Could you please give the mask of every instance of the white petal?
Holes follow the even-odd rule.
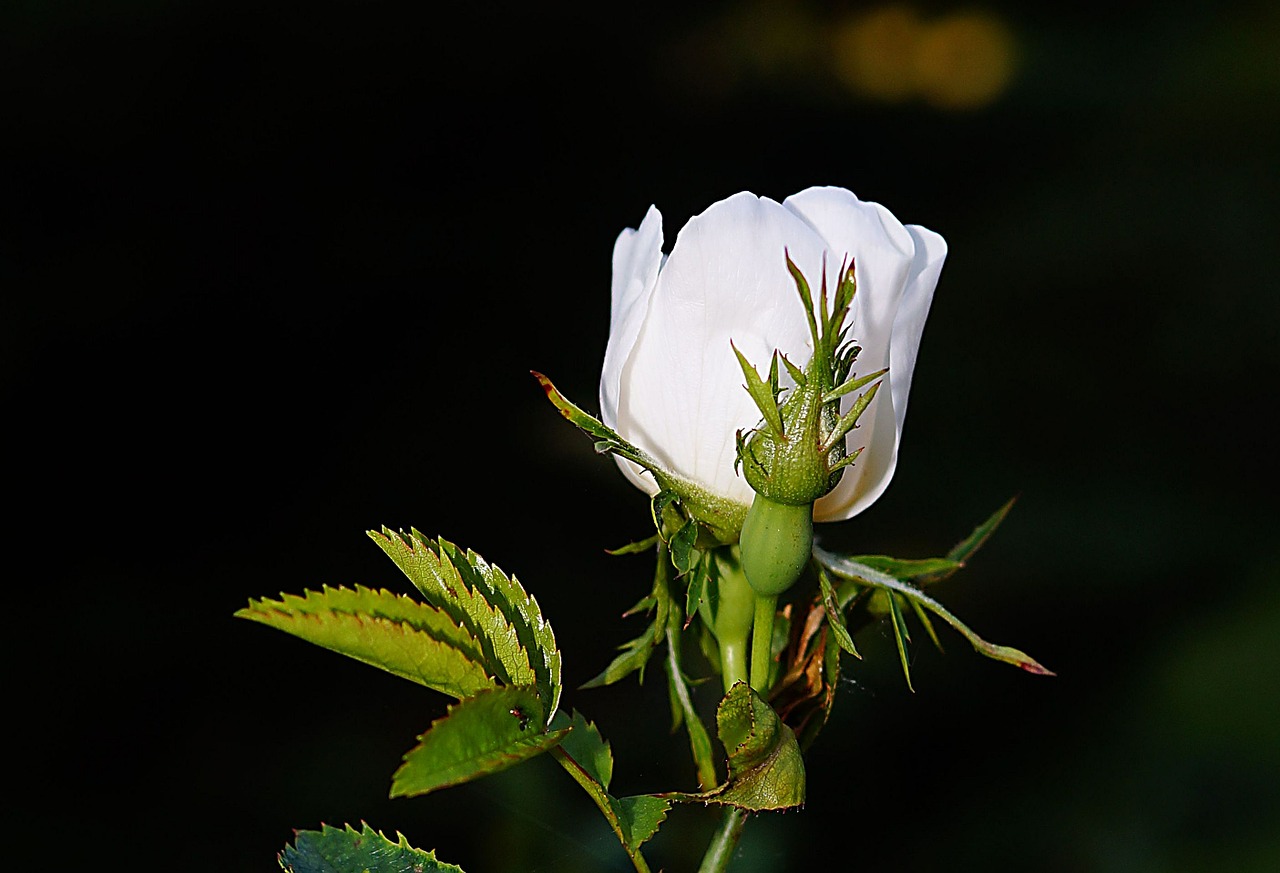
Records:
[[[606,349],[599,391],[602,422],[616,431],[621,375],[639,333],[661,267],[663,235],[661,214],[655,206],[650,206],[638,229],[625,229],[616,239],[613,254],[612,269],[610,334]],[[615,456],[615,460],[623,473],[636,486],[650,494],[656,493],[658,486],[651,476],[635,464]]]
[[[663,237],[661,213],[651,205],[638,229],[626,229],[616,238],[612,261],[611,314],[609,338],[605,354],[600,386],[600,402],[603,422],[610,427],[616,426],[620,376],[640,329],[661,266]]]
[[[912,377],[922,332],[947,249],[943,237],[922,227],[908,225],[906,229],[913,241],[914,254],[905,286],[899,298],[890,333],[885,383],[857,428],[849,436],[850,451],[865,445],[865,450],[853,467],[848,468],[837,488],[815,505],[815,521],[836,521],[850,518],[870,506],[886,489],[896,467]],[[862,294],[861,281],[858,294]]]
[[[801,367],[813,354],[803,309],[786,266],[785,249],[808,278],[821,276],[823,240],[796,215],[775,202],[743,192],[711,206],[682,229],[671,254],[661,269],[645,320],[622,374],[617,419],[619,433],[681,474],[721,496],[748,504],[754,492],[734,470],[736,430],[753,428],[762,417],[749,396],[729,340],[765,375],[775,347]]]

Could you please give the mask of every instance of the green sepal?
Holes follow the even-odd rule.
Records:
[[[539,690],[532,686],[512,686],[483,691],[450,707],[446,716],[433,722],[429,730],[419,737],[419,745],[405,754],[402,764],[393,775],[390,797],[422,795],[442,788],[461,784],[482,776],[498,772],[544,752],[558,744],[567,730],[545,730],[546,716]]]
[[[306,830],[296,831],[294,843],[285,847],[278,857],[280,867],[287,873],[397,873],[464,873],[460,867],[438,861],[433,851],[422,851],[411,846],[403,834],[397,833],[397,841],[393,842],[366,823],[362,823],[362,831],[357,831],[348,824],[341,829],[322,824],[321,831]]]
[[[725,785],[708,792],[691,794],[674,792],[659,795],[680,802],[697,802],[730,805],[747,811],[784,810],[803,805],[805,793],[805,774],[802,756],[794,732],[778,718],[776,711],[745,683],[739,682],[734,685],[722,700],[717,711],[718,733],[728,755],[729,780]]]
[[[850,431],[856,426],[859,419],[874,399],[882,383],[877,382],[855,400],[848,412],[841,416],[831,433],[824,440],[822,445],[823,451],[828,451],[847,436]]]
[[[652,474],[661,492],[671,492],[677,495],[688,514],[699,521],[719,544],[735,543],[748,507],[719,496],[665,468],[653,457],[624,439],[616,432],[565,398],[545,375],[531,370],[551,403],[567,420],[596,440],[596,452],[616,455],[641,466]]]
[[[655,796],[615,797],[607,791],[612,772],[613,762],[609,744],[601,736],[595,726],[576,711],[571,719],[560,712],[552,722],[552,728],[569,732],[560,745],[552,750],[552,755],[596,804],[629,856],[643,864],[638,848],[653,835],[664,820],[671,802]],[[638,864],[636,869],[647,869],[647,865],[642,867]]]
[[[798,367],[794,364],[783,354],[777,355],[781,360],[786,370],[798,388],[803,388],[805,384],[806,380],[803,370]]]
[[[281,600],[251,599],[248,606],[236,612],[235,616],[259,622],[459,699],[495,685],[479,641],[442,610],[384,590],[333,588],[325,587],[321,592],[308,591],[302,596],[283,594]]]
[[[777,395],[771,386],[776,386],[777,364],[777,352],[774,356],[770,382],[762,380],[755,368],[731,341],[730,344],[736,356],[746,380],[746,389],[761,413],[765,424],[772,434],[780,438],[784,436],[783,424],[777,403]]]
[[[823,404],[829,403],[870,383],[888,372],[888,367],[861,377],[852,378],[822,396]]]

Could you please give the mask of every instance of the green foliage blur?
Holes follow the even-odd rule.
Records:
[[[1280,870],[1280,520],[1272,412],[1279,382],[1280,13],[1261,3],[772,2],[557,5],[118,1],[0,6],[5,183],[0,231],[0,401],[8,434],[10,640],[17,772],[9,824],[69,870],[127,856],[133,869],[269,870],[294,829],[368,822],[469,871],[625,871],[625,860],[596,811],[549,759],[428,797],[389,800],[390,776],[446,698],[231,616],[252,597],[335,584],[408,589],[363,531],[412,526],[478,551],[522,580],[553,623],[565,660],[565,706],[583,711],[613,744],[618,793],[697,788],[681,735],[671,735],[663,681],[578,690],[643,623],[618,616],[649,589],[649,561],[604,552],[649,534],[647,502],[547,404],[530,368],[591,408],[607,335],[612,241],[656,203],[666,217],[667,247],[686,218],[740,189],[779,199],[812,184],[840,185],[946,237],[950,249],[921,348],[897,476],[872,510],[817,534],[827,547],[915,558],[940,554],[1015,494],[1011,516],[965,570],[932,591],[981,636],[1023,649],[1059,675],[1041,679],[980,657],[943,628],[944,655],[918,644],[908,692],[887,629],[864,629],[830,723],[809,754],[806,808],[750,820],[735,872],[799,870],[834,857],[859,870],[1179,873]],[[648,848],[656,866],[692,870],[715,823],[714,812],[679,809]]]

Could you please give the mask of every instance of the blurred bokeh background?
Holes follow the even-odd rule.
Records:
[[[293,829],[366,820],[473,872],[627,870],[623,856],[587,798],[548,760],[426,798],[388,801],[390,773],[446,700],[403,681],[231,616],[250,597],[337,583],[409,588],[363,531],[411,525],[473,548],[522,579],[544,605],[566,656],[566,704],[584,711],[614,743],[618,794],[693,786],[681,736],[669,737],[662,674],[601,690],[577,691],[641,625],[617,617],[648,589],[649,562],[603,552],[647,533],[646,501],[549,407],[527,372],[536,367],[591,410],[607,334],[611,244],[657,203],[669,244],[686,218],[740,189],[779,199],[812,184],[841,185],[945,236],[951,246],[921,350],[900,464],[889,492],[865,515],[823,532],[837,546],[910,557],[940,554],[1013,494],[1020,498],[1003,529],[937,596],[987,639],[1023,648],[1059,674],[1046,680],[982,658],[944,630],[945,655],[918,645],[908,692],[883,629],[869,628],[809,764],[809,802],[802,811],[752,820],[735,872],[799,870],[828,857],[857,870],[1272,871],[1280,868],[1280,538],[1273,422],[1280,381],[1280,16],[1274,3],[791,2],[598,4],[269,3],[139,0],[54,4],[13,0],[0,8],[5,177],[0,240],[0,407],[8,424],[8,671],[17,776],[7,825],[25,847],[69,870],[116,858],[133,869],[270,870]],[[654,869],[693,870],[715,815],[683,808],[650,845]]]

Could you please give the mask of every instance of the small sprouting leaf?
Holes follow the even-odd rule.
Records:
[[[536,688],[531,686],[512,686],[483,691],[450,707],[446,716],[435,721],[427,732],[419,737],[419,745],[405,754],[401,767],[393,775],[391,797],[419,795],[501,771],[548,750],[560,742],[566,731],[546,731],[543,703]]]
[[[349,824],[340,829],[323,824],[320,831],[305,830],[296,832],[294,844],[286,846],[278,858],[281,868],[288,873],[432,873],[464,873],[459,867],[438,861],[434,853],[411,847],[402,833],[397,833],[398,840],[393,842],[364,822],[361,832],[354,830]]]
[[[790,809],[804,804],[805,775],[801,753],[794,734],[779,718],[776,712],[747,683],[738,682],[722,700],[717,712],[718,731],[727,753],[730,778],[725,785],[711,791],[697,794],[671,793],[660,795],[677,801],[726,804],[750,811]]]
[[[655,648],[663,641],[669,612],[672,606],[668,582],[670,574],[670,563],[665,545],[659,544],[659,552],[656,565],[653,591],[641,603],[647,608],[653,608],[655,613],[651,623],[644,633],[621,646],[621,652],[602,672],[581,687],[586,688],[599,687],[613,683],[638,670],[643,681],[643,670]]]
[[[714,584],[713,575],[718,575],[718,568],[714,557],[711,551],[704,551],[701,555],[694,567],[693,572],[687,575],[687,584],[685,604],[685,627],[692,620],[707,593],[708,586]]]
[[[361,589],[325,588],[322,592],[308,591],[304,596],[282,595],[282,600],[253,600],[235,615],[264,624],[457,698],[464,698],[495,684],[483,657],[480,643],[464,630],[457,628],[443,611],[390,592]]]
[[[700,553],[694,548],[698,534],[698,525],[696,521],[690,520],[683,525],[671,539],[669,545],[672,562],[679,576],[688,572]]]
[[[825,570],[820,567],[818,573],[823,607],[829,624],[836,640],[841,649],[856,657],[861,658],[848,631],[829,578]]]
[[[634,851],[654,835],[665,820],[671,805],[670,801],[653,795],[641,795],[619,798],[610,798],[611,804],[617,816],[623,842],[627,849]]]

